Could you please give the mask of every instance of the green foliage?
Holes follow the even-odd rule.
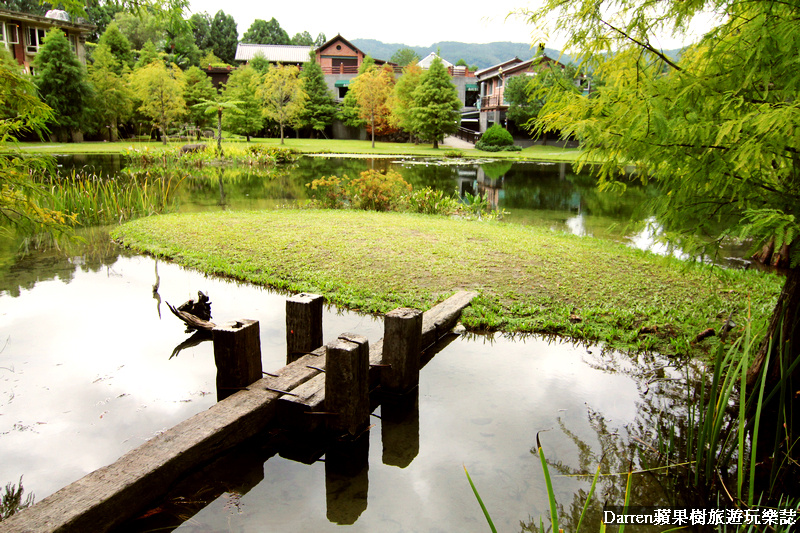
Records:
[[[248,147],[248,151],[253,154],[264,154],[271,158],[276,164],[282,164],[293,163],[300,157],[300,153],[298,150],[291,148],[270,146],[258,145],[253,145]]]
[[[389,68],[371,68],[360,74],[351,81],[348,93],[354,96],[359,116],[364,120],[368,131],[371,135],[372,147],[374,147],[376,133],[382,135],[391,132],[389,101],[395,82],[393,70]]]
[[[263,115],[279,124],[281,136],[281,144],[284,144],[284,131],[285,127],[296,123],[304,107],[307,97],[302,87],[302,83],[299,77],[299,69],[294,66],[278,66],[267,71],[263,78],[263,82],[258,88],[256,93],[263,103]]]
[[[95,121],[108,140],[117,141],[119,124],[125,121],[131,116],[133,109],[133,99],[127,81],[127,68],[125,68],[126,76],[121,75],[122,69],[117,58],[107,44],[100,44],[94,52],[94,62],[89,68],[89,80],[94,88],[94,95],[93,104]]]
[[[420,59],[419,55],[413,50],[409,48],[401,48],[396,51],[391,57],[390,62],[394,63],[400,66],[405,67],[409,65],[417,63]]]
[[[476,149],[489,152],[512,151],[520,151],[521,147],[513,145],[513,136],[504,128],[498,124],[493,124],[484,133],[476,144]]]
[[[198,67],[194,66],[184,71],[183,97],[188,111],[188,120],[198,128],[204,128],[210,123],[210,119],[203,108],[194,107],[202,101],[212,100],[218,96],[217,90],[214,87],[210,79],[203,70]]]
[[[138,59],[135,66],[138,69],[156,62],[161,62],[162,58],[153,42],[148,40],[140,51]]]
[[[348,126],[353,127],[361,127],[366,125],[366,121],[362,117],[360,108],[355,94],[352,90],[348,90],[338,110],[338,118]],[[358,76],[375,68],[375,61],[371,56],[367,55],[363,60],[358,72]]]
[[[254,56],[248,63],[248,66],[251,66],[254,70],[260,74],[265,74],[269,70],[270,66],[269,62],[261,51],[258,51]]]
[[[141,10],[137,13],[123,11],[116,14],[114,19],[120,31],[129,41],[133,50],[141,50],[149,40],[152,44],[161,43],[166,30],[164,21],[147,10]]]
[[[506,113],[507,119],[522,127],[537,116],[543,102],[532,98],[530,94],[532,89],[531,84],[533,78],[525,75],[519,75],[506,80],[503,96],[504,100],[508,103],[508,109]]]
[[[421,81],[423,76],[423,72],[422,68],[415,64],[411,64],[403,69],[403,74],[397,81],[394,87],[390,102],[391,118],[394,124],[401,129],[412,135],[417,133],[414,120],[413,111],[415,105],[414,97],[414,93]]]
[[[35,497],[32,493],[23,498],[24,488],[22,484],[22,476],[17,486],[9,482],[5,487],[5,491],[0,500],[0,522],[5,519],[34,504]]]
[[[133,67],[133,57],[131,44],[127,37],[121,32],[116,22],[111,22],[101,36],[98,42],[99,47],[105,45],[117,61],[117,65],[114,71],[117,75],[121,75],[124,66]]]
[[[293,36],[291,40],[291,45],[304,46],[314,46],[314,38],[310,35],[308,31],[303,31],[302,33],[298,33]]]
[[[245,135],[248,139],[257,134],[263,129],[264,121],[261,110],[261,105],[256,93],[260,78],[259,74],[250,64],[233,71],[229,77],[222,94],[226,100],[235,100],[241,102],[238,106],[242,113],[230,112],[223,112],[222,121],[222,127],[227,130],[240,135]]]
[[[191,66],[199,66],[202,55],[200,48],[196,45],[194,36],[191,30],[188,26],[180,26],[177,31],[167,31],[164,46],[164,50],[167,55],[167,61],[176,64],[185,69]]]
[[[404,195],[412,191],[412,187],[395,171],[382,172],[375,170],[367,170],[360,173],[358,178],[351,179],[346,175],[342,178],[334,176],[321,178],[313,181],[307,185],[311,191],[312,196],[321,207],[334,208],[351,207],[366,210],[382,211],[397,210]]]
[[[412,113],[415,130],[419,132],[421,137],[433,142],[433,148],[438,148],[438,143],[445,135],[455,132],[458,128],[460,120],[459,112],[462,106],[457,90],[453,84],[448,73],[440,59],[437,57],[423,76],[418,87],[414,92],[414,106]]]
[[[53,28],[47,34],[44,40],[44,44],[35,57],[34,63],[37,73],[35,80],[41,98],[53,111],[54,129],[59,130],[64,134],[81,131],[87,118],[93,94],[85,69],[71,49],[69,42],[61,29]]]
[[[210,47],[214,54],[227,63],[233,64],[238,42],[238,34],[236,22],[231,15],[227,15],[220,9],[214,16],[210,23],[209,34],[209,41]]]
[[[192,33],[195,43],[200,50],[206,51],[210,51],[212,47],[212,42],[210,37],[211,19],[207,12],[203,12],[201,13],[194,13],[189,19]],[[208,62],[204,60],[204,64],[208,64]]]
[[[333,96],[328,88],[321,67],[316,61],[315,52],[310,51],[310,61],[306,63],[300,75],[304,91],[308,97],[305,107],[298,117],[303,126],[309,127],[316,131],[322,131],[334,121],[336,114],[336,108]]]
[[[132,75],[132,86],[141,101],[138,110],[151,121],[154,127],[161,131],[162,140],[166,145],[166,133],[171,125],[186,115],[186,104],[183,96],[182,73],[175,65],[168,67],[161,61],[149,64],[134,71]]]
[[[244,33],[242,42],[250,44],[268,44],[281,45],[298,44],[292,42],[287,32],[282,28],[277,20],[274,17],[268,22],[262,19],[255,19],[248,30]]]

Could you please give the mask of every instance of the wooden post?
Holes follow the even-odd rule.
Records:
[[[303,355],[309,353],[323,345],[322,316],[324,297],[316,294],[301,293],[287,299],[286,306],[287,365],[291,363]]]
[[[262,369],[259,321],[244,319],[239,321],[234,321],[219,325],[212,330],[215,362],[217,367],[217,375],[216,379],[218,400],[221,400],[261,379],[262,375]]]
[[[337,414],[327,417],[327,426],[330,430],[347,432],[354,436],[369,419],[369,347],[367,338],[356,334],[346,333],[327,345],[325,388],[325,402],[326,410]]]
[[[422,327],[423,313],[417,310],[406,308],[398,308],[386,314],[384,321],[383,356],[383,364],[392,366],[383,369],[381,376],[381,388],[389,392],[404,393],[417,386],[419,381]]]

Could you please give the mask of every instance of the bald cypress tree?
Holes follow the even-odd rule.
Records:
[[[428,71],[424,74],[420,83],[413,93],[414,105],[411,112],[413,123],[421,137],[432,142],[434,148],[438,148],[438,143],[445,135],[456,132],[460,122],[460,111],[462,104],[458,96],[457,90],[441,60],[437,56],[432,63]]]
[[[336,109],[333,97],[325,81],[321,66],[316,61],[316,55],[313,49],[310,53],[310,61],[304,65],[303,70],[300,75],[303,83],[303,89],[308,97],[304,110],[300,113],[300,120],[303,125],[311,128],[314,135],[318,132],[324,131],[326,127],[332,123],[336,115]]]

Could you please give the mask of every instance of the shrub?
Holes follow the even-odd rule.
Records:
[[[390,170],[385,173],[375,170],[368,170],[361,173],[359,178],[354,179],[349,183],[352,191],[353,206],[366,210],[385,211],[392,209],[396,206],[403,194],[411,192],[412,186],[404,180],[398,172]]]
[[[512,135],[504,128],[498,124],[493,124],[481,137],[479,141],[475,144],[476,149],[492,152],[507,151],[518,151],[522,149],[514,145]]]
[[[340,178],[336,176],[323,177],[306,184],[311,190],[311,194],[315,203],[321,207],[334,209],[347,207],[350,202],[348,193],[345,187],[348,178],[345,174],[344,178]]]

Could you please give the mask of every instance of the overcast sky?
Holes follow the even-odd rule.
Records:
[[[505,20],[510,11],[527,5],[524,0],[494,0],[487,2],[451,2],[412,0],[390,3],[361,0],[350,0],[339,2],[316,0],[289,0],[258,3],[248,0],[191,0],[191,13],[207,12],[211,17],[220,9],[235,19],[240,37],[250,26],[255,19],[271,20],[274,16],[290,37],[306,30],[315,38],[321,32],[329,39],[339,34],[349,40],[363,38],[380,40],[386,43],[400,43],[412,46],[427,46],[440,41],[456,41],[474,43],[504,41],[531,43],[531,27],[516,19]]]

